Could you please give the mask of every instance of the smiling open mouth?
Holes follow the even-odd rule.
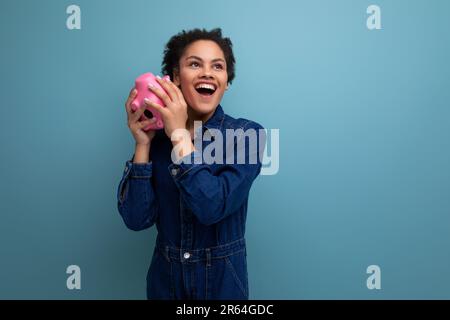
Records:
[[[204,96],[212,96],[210,95],[214,94],[215,90],[207,88],[199,88],[195,90],[200,94]]]

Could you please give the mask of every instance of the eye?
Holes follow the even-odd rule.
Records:
[[[214,67],[215,65],[216,69],[222,70],[223,69],[223,65],[221,64],[215,64]]]
[[[194,62],[192,62],[188,65],[191,66],[198,67],[199,66],[198,62],[192,61]]]

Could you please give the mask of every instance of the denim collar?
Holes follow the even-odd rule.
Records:
[[[201,127],[202,133],[201,137],[208,129],[216,129],[221,130],[223,125],[223,123],[225,116],[224,112],[220,104],[216,107],[216,109],[212,116],[204,123],[202,123],[202,126],[197,129],[197,130],[195,134],[196,136],[198,134],[198,130],[199,132]]]
[[[224,112],[220,104],[219,104],[216,109],[214,113],[203,125],[203,127],[210,129],[218,129],[220,130],[222,126],[224,118]]]

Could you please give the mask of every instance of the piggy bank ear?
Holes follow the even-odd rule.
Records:
[[[131,108],[133,111],[137,111],[135,110],[139,109],[139,104],[137,100],[134,100],[131,104]]]

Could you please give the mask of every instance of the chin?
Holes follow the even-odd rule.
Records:
[[[186,101],[192,111],[194,111],[198,116],[208,115],[214,112],[217,107],[220,103],[223,94],[220,90],[216,90],[216,92],[211,95],[206,96],[200,94],[194,90],[194,92],[189,92],[188,96],[186,97]]]
[[[212,102],[204,103],[200,102],[196,102],[191,105],[190,106],[191,109],[200,115],[205,115],[210,113],[214,111],[218,105],[220,103],[218,102]]]

